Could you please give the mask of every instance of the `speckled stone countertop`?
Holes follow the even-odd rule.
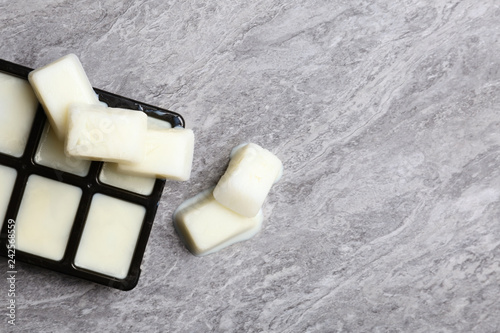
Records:
[[[381,1],[289,1],[271,0],[245,1],[90,1],[0,1],[0,58],[36,68],[71,52],[79,56],[94,87],[181,113],[197,137],[192,177],[188,182],[167,182],[147,248],[138,287],[127,293],[22,263],[18,264],[16,327],[11,328],[3,314],[0,331],[43,332],[500,332],[500,4],[495,0]],[[215,184],[226,168],[231,147],[243,142],[255,142],[275,153],[284,162],[285,174],[273,188],[263,208],[265,219],[263,230],[253,239],[205,257],[195,257],[186,250],[173,228],[172,213],[182,201]],[[0,283],[3,311],[7,314],[7,282]]]

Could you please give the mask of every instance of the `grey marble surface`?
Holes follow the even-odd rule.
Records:
[[[167,182],[144,259],[141,278],[135,290],[122,292],[32,266],[18,264],[17,324],[13,331],[30,332],[500,332],[500,3],[494,0],[382,1],[261,0],[244,2],[230,1],[64,1],[60,0],[23,2],[0,1],[0,58],[31,67],[38,67],[70,52],[79,55],[93,86],[181,113],[197,136],[192,177],[188,182]],[[278,155],[285,165],[285,176],[273,188],[263,208],[265,217],[264,229],[252,239],[203,258],[194,257],[184,247],[173,229],[171,214],[182,201],[215,184],[224,171],[231,147],[246,141],[258,143]],[[11,330],[3,314],[0,331]],[[0,292],[5,300],[8,286],[4,280]]]

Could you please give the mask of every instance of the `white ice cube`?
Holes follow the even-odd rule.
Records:
[[[29,176],[16,220],[16,249],[50,259],[55,260],[61,260],[64,255],[79,204],[82,193],[81,188],[60,182],[33,174]]]
[[[37,108],[38,102],[36,97],[28,81],[8,74],[4,74],[0,72],[0,152],[18,157],[22,156],[29,136]]]
[[[253,143],[249,143],[238,149],[233,155],[226,171],[219,181],[213,192],[213,196],[219,203],[241,215],[248,217],[253,217],[260,211],[261,207],[267,196],[273,183],[280,177],[283,167],[281,161],[271,152]]]
[[[141,161],[144,157],[146,141],[147,121],[147,116],[143,112],[117,108],[112,108],[96,105],[74,104],[69,107],[68,134],[65,149],[68,155],[87,159],[117,162],[136,162]]]
[[[212,195],[212,188],[199,194],[181,204],[174,214],[174,224],[177,231],[190,251],[194,254],[200,256],[210,254],[235,243],[246,240],[254,236],[261,228],[263,220],[262,210],[255,216],[250,218],[242,216],[228,209],[217,202]]]
[[[38,99],[42,105],[57,136],[60,140],[64,140],[66,134],[67,128],[68,107],[73,103],[96,104],[100,103],[77,56],[73,54],[69,54],[47,65],[30,72],[28,79],[31,84]]]
[[[146,211],[145,207],[101,194],[95,194],[92,200],[74,262],[75,266],[83,268],[121,279],[127,276],[141,229]]]
[[[121,172],[147,176],[153,176],[159,178],[164,178],[183,181],[189,179],[191,172],[194,147],[194,135],[192,130],[181,128],[173,128],[169,129],[148,129],[146,137],[146,152],[145,157],[141,162],[132,164],[126,164],[120,163],[116,169]]]

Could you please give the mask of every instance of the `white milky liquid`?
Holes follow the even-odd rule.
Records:
[[[126,174],[118,171],[116,163],[104,163],[103,167],[99,176],[99,180],[104,183],[112,186],[120,188],[140,194],[145,195],[149,195],[151,194],[155,184],[156,178],[152,177],[138,176]]]
[[[255,217],[250,218],[242,216],[224,207],[215,200],[212,194],[213,188],[200,193],[182,203],[174,213],[174,226],[190,251],[194,254],[200,256],[211,254],[238,242],[242,242],[251,238],[262,229],[263,215],[261,210]]]
[[[0,166],[0,229],[2,228],[4,220],[7,217],[5,216],[12,193],[17,174],[17,172],[15,169],[1,165]]]
[[[58,139],[55,133],[48,122],[46,122],[35,157],[35,163],[55,169],[60,170],[80,176],[87,176],[91,162],[88,160],[80,159],[73,157],[66,156],[64,149],[64,143]]]
[[[17,157],[22,156],[30,133],[38,104],[36,97],[28,81],[6,74],[0,72],[0,152]]]
[[[100,194],[95,194],[93,198],[74,262],[75,266],[121,279],[127,276],[137,241],[142,225],[146,211],[145,207]]]
[[[31,175],[28,179],[18,214],[16,220],[16,249],[53,260],[61,260],[64,254],[79,203],[81,198],[82,192],[80,188],[36,175]]]

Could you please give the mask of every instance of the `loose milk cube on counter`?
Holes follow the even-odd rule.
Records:
[[[11,75],[5,74],[0,72],[0,152],[17,157],[22,156],[28,139],[38,105],[38,101],[28,81]]]
[[[101,194],[95,194],[92,199],[91,205],[78,248],[74,262],[75,266],[121,279],[125,278],[128,274],[129,269],[146,211],[145,207]]]
[[[243,146],[236,151],[232,157],[225,173],[221,178],[215,188],[213,194],[215,199],[224,206],[238,213],[247,217],[255,216],[259,211],[268,194],[273,183],[280,177],[283,167],[281,162],[274,154],[252,142]]]
[[[50,179],[36,175],[31,175],[28,179],[24,193],[16,220],[16,250],[22,251],[53,260],[60,260],[63,258],[69,237],[74,221],[82,193],[80,188]]]
[[[35,70],[30,73],[28,78],[39,100],[43,107],[56,134],[61,141],[65,138],[69,105],[74,103],[91,104],[100,104],[99,100],[92,87],[80,61],[77,56],[73,54],[69,54],[47,65]]]
[[[262,210],[252,218],[242,216],[226,208],[215,200],[210,189],[199,194],[181,204],[174,214],[174,224],[177,231],[189,250],[194,254],[200,256],[210,254],[235,243],[246,240],[254,236],[261,228],[263,220]]]
[[[55,172],[62,171],[74,174],[82,177],[87,175],[90,167],[91,161],[84,159],[80,159],[75,157],[67,156],[64,151],[64,142],[58,139],[54,131],[48,122],[46,122],[35,157],[35,163],[55,169]]]
[[[156,181],[156,177],[146,176],[140,176],[124,173],[117,170],[118,164],[114,163],[104,163],[99,176],[99,180],[103,183],[116,187],[140,194],[145,195],[150,195],[152,192]]]
[[[133,174],[154,176],[158,178],[164,178],[176,180],[188,180],[191,174],[194,146],[194,135],[192,130],[181,128],[173,128],[171,129],[148,129],[146,139],[146,153],[143,161],[135,164],[126,164],[120,163],[118,166],[118,171]]]
[[[13,189],[17,174],[17,172],[15,169],[1,165],[0,166],[0,225],[0,231],[4,221],[6,217],[5,215],[9,204]]]
[[[140,162],[144,157],[146,144],[147,118],[146,114],[142,112],[118,108],[110,108],[98,105],[72,104],[69,109],[68,130],[68,135],[66,139],[66,154],[72,156],[94,160],[108,161],[113,162]]]

